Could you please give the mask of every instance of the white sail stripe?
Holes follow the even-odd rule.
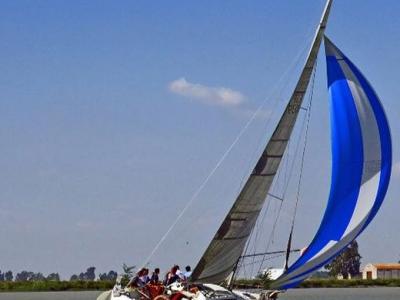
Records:
[[[379,186],[380,178],[380,171],[369,180],[361,186],[358,197],[355,210],[354,209],[353,215],[345,232],[343,236],[348,235],[370,212],[375,202]]]
[[[354,74],[348,65],[344,60],[340,60],[339,63],[347,79],[347,82],[353,97],[356,107],[360,123],[362,135],[363,145],[364,160],[362,178],[362,186],[361,186],[353,215],[345,232],[344,236],[347,234],[360,223],[363,218],[367,215],[372,208],[376,199],[379,183],[380,176],[375,176],[381,169],[381,148],[379,130],[376,118],[368,98]]]
[[[375,196],[373,199],[375,200],[376,195],[377,191],[377,187],[379,184],[380,176],[380,172],[372,178],[361,187],[359,195],[358,200],[362,199],[366,199],[370,198],[368,194],[370,193],[375,190],[375,192],[372,192]],[[363,214],[362,213],[354,214],[353,212],[353,216],[357,215],[356,217],[363,216],[362,218],[357,220],[357,222],[353,222],[355,226],[348,226],[346,231],[342,238],[350,234],[352,230],[354,230],[369,214],[372,208],[372,206],[365,205],[370,208]],[[310,262],[316,259],[320,256],[327,252],[337,244],[338,244],[338,241],[331,241],[308,261]],[[357,205],[362,202],[364,201],[357,201]],[[352,222],[356,218],[352,217]]]
[[[336,240],[332,240],[330,241],[316,254],[308,261],[311,261],[317,258],[322,255],[330,249],[337,244],[338,241]]]
[[[328,42],[326,48],[327,54],[333,56],[337,59],[341,69],[345,76],[350,90],[354,100],[360,124],[362,136],[364,157],[364,162],[368,162],[379,161],[376,171],[371,174],[367,174],[363,172],[367,177],[362,183],[366,181],[380,170],[381,150],[381,144],[378,124],[372,107],[368,98],[360,83],[341,53],[334,45]]]
[[[282,277],[276,284],[279,285],[294,283],[309,276],[309,271],[333,255],[335,251],[339,251],[349,242],[358,235],[368,217],[375,202],[379,186],[380,179],[381,159],[381,154],[379,129],[376,118],[368,98],[356,77],[348,65],[343,59],[341,52],[337,50],[335,45],[327,44],[327,54],[336,58],[345,76],[356,106],[362,134],[364,157],[363,171],[362,176],[362,182],[354,211],[351,219],[340,241],[331,241],[305,264],[293,272]],[[303,276],[293,279],[295,277],[304,273]]]
[[[305,264],[291,273],[288,274],[275,282],[274,281],[274,286],[279,286],[286,285],[299,280],[299,278],[307,278],[311,272],[311,270],[328,259],[332,257],[344,247],[354,239],[355,239],[360,232],[363,228],[369,217],[369,212],[366,217],[346,236],[342,239],[336,243],[329,249],[318,257],[316,257],[309,261]],[[300,277],[294,278],[294,277],[301,275]],[[380,177],[380,174],[375,175]]]
[[[360,123],[362,134],[364,158],[364,162],[381,161],[381,144],[378,124],[374,112],[367,95],[362,88],[361,85],[347,63],[342,59],[339,64],[347,79],[347,82],[354,100],[356,107]],[[380,170],[380,162],[378,166],[378,170]]]

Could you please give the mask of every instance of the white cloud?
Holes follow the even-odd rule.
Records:
[[[238,106],[245,101],[245,96],[239,92],[225,87],[209,87],[201,84],[188,82],[185,78],[181,78],[173,81],[168,85],[169,90],[174,93],[186,97],[197,100],[204,103],[213,105],[226,106],[231,107]]]

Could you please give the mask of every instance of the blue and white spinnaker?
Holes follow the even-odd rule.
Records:
[[[327,64],[328,84],[330,95],[332,155],[332,174],[330,195],[325,213],[319,229],[311,243],[297,261],[273,284],[274,288],[287,289],[295,286],[326,264],[343,250],[362,232],[375,216],[383,201],[388,187],[391,171],[392,155],[390,131],[387,119],[380,101],[370,84],[357,68],[330,40],[325,37],[325,47]]]

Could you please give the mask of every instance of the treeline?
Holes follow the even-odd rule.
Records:
[[[86,272],[82,272],[78,275],[75,275],[75,274],[71,276],[70,281],[92,281],[96,280],[95,269],[97,268],[93,267],[88,267],[90,268],[87,268]],[[112,270],[107,273],[100,273],[98,279],[102,281],[114,281],[117,279],[118,273]]]
[[[46,276],[39,272],[37,273],[29,271],[23,271],[16,274],[14,279],[14,275],[12,271],[2,272],[0,269],[0,282],[11,282],[16,281],[14,282],[35,281],[46,281],[44,280],[53,281],[60,281],[60,277],[58,273],[52,273]]]
[[[40,272],[22,271],[16,274],[15,277],[12,271],[7,271],[3,273],[0,269],[0,282],[57,282],[61,281],[59,273],[51,273],[46,276]],[[118,273],[114,271],[110,271],[105,273],[100,273],[97,278],[95,273],[96,267],[90,267],[84,272],[82,272],[77,275],[75,274],[70,277],[69,281],[79,281],[86,282],[95,281],[95,280],[115,282],[118,275]]]
[[[99,281],[101,280],[93,281],[46,281],[22,281],[18,282],[14,281],[8,281],[0,282],[0,292],[21,292],[44,291],[86,291],[95,290],[102,291],[109,290],[113,288],[114,282],[110,281]]]

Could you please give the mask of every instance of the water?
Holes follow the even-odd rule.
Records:
[[[281,295],[279,299],[284,300],[289,300],[293,299],[300,300],[315,300],[319,299],[330,300],[400,300],[400,288],[341,288],[343,289],[335,288],[330,288],[328,289],[299,289],[293,290]],[[28,293],[0,293],[0,300],[95,300],[100,293],[101,292],[58,292],[32,293],[26,292]]]
[[[0,300],[95,300],[102,292],[25,292],[23,293],[0,293]]]

